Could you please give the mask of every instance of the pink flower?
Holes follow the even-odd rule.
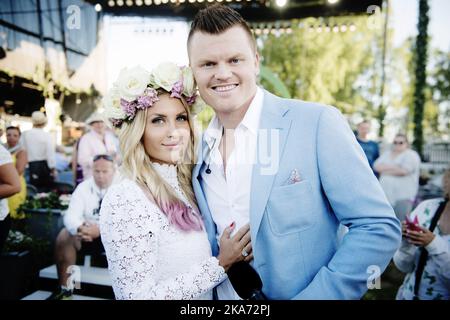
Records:
[[[134,101],[129,102],[123,99],[120,100],[122,101],[120,101],[122,109],[126,115],[130,120],[133,119],[136,113],[137,105],[138,104]]]
[[[184,89],[182,80],[178,80],[180,81],[175,82],[172,88],[170,97],[181,98],[182,93]]]
[[[157,96],[157,92],[155,89],[151,88],[147,88],[144,93],[144,95],[138,97],[137,102],[137,109],[139,109],[143,110],[147,108],[152,106],[155,102],[159,100]]]
[[[197,95],[195,94],[191,96],[186,98],[186,103],[187,101],[188,105],[193,105],[196,101]]]

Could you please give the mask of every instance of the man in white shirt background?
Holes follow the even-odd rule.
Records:
[[[101,202],[109,187],[114,183],[115,177],[115,164],[113,158],[109,155],[101,154],[94,157],[93,162],[93,175],[90,179],[85,180],[77,187],[72,195],[69,206],[64,215],[64,227],[60,232],[56,240],[55,251],[55,258],[58,272],[58,276],[60,288],[51,295],[48,299],[53,300],[64,300],[71,299],[72,291],[67,284],[70,274],[67,273],[69,266],[76,264],[77,252],[90,253],[100,253],[104,250],[101,242],[98,221]]]
[[[31,119],[33,124],[33,128],[24,132],[22,140],[24,148],[26,149],[28,154],[29,178],[29,183],[36,187],[40,191],[47,192],[52,186],[57,174],[55,166],[55,147],[51,135],[43,129],[47,123],[47,118],[43,112],[36,111],[32,113]]]

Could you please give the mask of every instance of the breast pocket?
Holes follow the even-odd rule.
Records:
[[[274,187],[268,200],[267,211],[269,223],[272,230],[276,235],[286,235],[306,230],[310,228],[315,224],[317,213],[315,209],[311,184],[306,180],[298,183],[284,186]]]

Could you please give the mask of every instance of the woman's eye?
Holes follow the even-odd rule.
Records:
[[[155,124],[162,124],[164,122],[162,118],[156,118],[152,120],[152,123]]]
[[[177,121],[187,121],[188,119],[188,117],[184,115],[180,116],[178,116],[177,119]]]

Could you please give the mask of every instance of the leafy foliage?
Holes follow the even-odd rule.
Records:
[[[413,144],[417,152],[422,155],[423,143],[424,143],[423,130],[423,124],[425,100],[426,78],[427,55],[428,41],[428,34],[427,30],[429,21],[428,13],[429,9],[428,0],[419,0],[419,7],[418,35],[416,41],[416,45],[415,76],[414,107],[414,139]]]

